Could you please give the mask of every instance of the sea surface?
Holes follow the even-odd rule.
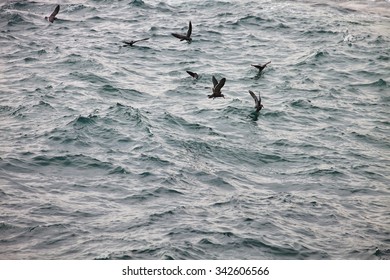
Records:
[[[61,2],[61,9],[54,24],[45,20],[58,4],[51,1],[0,1],[0,259],[390,259],[390,1],[278,1],[256,0],[235,1],[76,0]],[[224,98],[210,99],[213,75],[219,80],[225,76]],[[193,27],[191,44],[173,37],[171,33],[187,33],[189,20]],[[249,90],[261,95],[264,108],[257,114]],[[122,41],[151,38],[127,48]],[[271,62],[262,73],[250,65]],[[199,73],[199,80],[188,76],[187,70]]]

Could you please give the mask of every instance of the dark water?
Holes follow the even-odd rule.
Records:
[[[389,1],[134,1],[62,1],[58,20],[51,24],[44,20],[55,8],[53,2],[1,1],[0,12],[0,259],[390,259],[390,5]],[[226,98],[209,99],[212,75],[228,79],[222,90]],[[181,42],[169,33],[186,33],[189,19],[193,24],[192,44]],[[264,107],[257,115],[248,89],[261,94]],[[250,64],[273,61],[260,76]],[[122,40],[145,38],[151,38],[132,47],[123,47]],[[201,79],[193,80],[184,70],[199,72]]]

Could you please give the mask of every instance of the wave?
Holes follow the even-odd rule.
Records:
[[[88,169],[88,168],[109,170],[112,168],[112,164],[108,162],[101,161],[95,158],[88,156],[80,154],[69,154],[67,155],[52,156],[44,155],[36,156],[32,158],[33,163],[37,165],[44,166],[51,166],[55,165],[65,167],[74,167],[78,169]]]
[[[368,87],[376,87],[385,89],[390,87],[386,81],[380,78],[376,81],[368,83],[358,84],[351,84],[351,86]]]

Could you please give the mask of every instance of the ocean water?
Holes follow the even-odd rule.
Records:
[[[62,1],[58,19],[52,24],[43,19],[54,10],[56,3],[49,1],[0,1],[0,259],[390,259],[390,1],[278,1],[256,0],[234,1],[75,0]],[[210,99],[213,74],[218,80],[225,76],[224,98]],[[170,33],[186,33],[190,19],[193,26],[192,43],[182,42]],[[261,94],[264,107],[257,115],[248,89]],[[146,38],[151,39],[126,48],[121,41]],[[250,65],[272,61],[261,74]],[[185,70],[197,72],[201,77],[195,81]]]

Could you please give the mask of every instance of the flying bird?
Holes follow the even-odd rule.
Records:
[[[213,94],[212,95],[208,95],[209,98],[213,98],[221,97],[225,98],[223,94],[222,95],[221,90],[224,85],[226,81],[226,78],[222,78],[218,83],[218,81],[213,75],[212,77],[213,86],[212,90]]]
[[[123,43],[127,44],[125,45],[123,46],[132,46],[136,43],[141,41],[145,41],[150,39],[149,38],[145,38],[143,39],[135,40],[127,41],[123,41]]]
[[[192,30],[192,24],[190,20],[189,25],[189,27],[186,35],[174,33],[171,33],[173,36],[179,39],[180,39],[180,41],[186,40],[187,42],[191,42],[192,40],[191,36]]]
[[[263,107],[263,105],[261,103],[261,98],[260,93],[258,97],[250,90],[249,91],[250,95],[251,95],[255,102],[256,113],[257,112],[259,112]]]
[[[189,71],[186,71],[187,73],[195,79],[198,79],[199,77],[199,75],[197,73]]]
[[[262,64],[252,64],[250,65],[258,69],[259,71],[259,73],[263,71],[266,66],[272,62],[270,61],[266,63],[261,65]]]
[[[57,19],[56,16],[58,13],[60,9],[60,5],[57,5],[55,9],[52,14],[48,17],[45,17],[45,19],[52,23]]]

